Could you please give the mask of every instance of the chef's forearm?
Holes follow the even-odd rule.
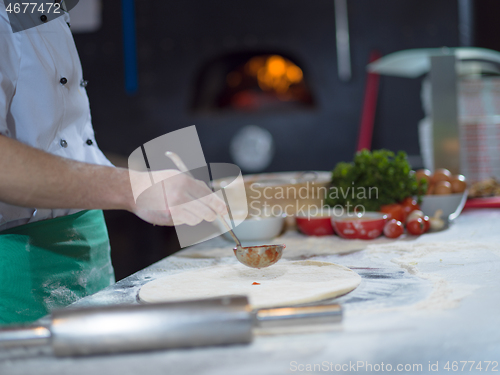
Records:
[[[0,201],[11,204],[26,207],[49,208],[102,209],[121,209],[132,210],[134,202],[127,169],[102,166],[79,162],[53,155],[21,143],[4,136],[0,136]]]

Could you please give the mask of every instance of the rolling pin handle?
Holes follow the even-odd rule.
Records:
[[[48,328],[40,326],[12,326],[0,330],[0,348],[22,347],[47,345],[50,344],[51,334],[50,330]]]

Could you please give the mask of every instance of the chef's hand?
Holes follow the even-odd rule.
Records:
[[[130,179],[135,199],[135,204],[130,211],[147,222],[158,225],[178,225],[182,224],[195,225],[204,220],[209,221],[214,221],[218,214],[223,215],[227,214],[227,208],[223,200],[208,188],[205,182],[191,178],[187,175],[176,170],[162,170],[164,171],[140,172],[130,171]],[[151,181],[156,183],[151,187]]]

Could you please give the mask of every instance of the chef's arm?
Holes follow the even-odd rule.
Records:
[[[173,225],[172,210],[167,207],[164,199],[160,202],[155,202],[159,194],[145,192],[136,203],[132,191],[128,169],[88,164],[53,155],[21,143],[5,136],[0,135],[0,201],[23,207],[93,209],[121,209],[130,211],[148,222],[158,225]],[[180,221],[193,226],[203,220],[213,221],[216,216],[215,212],[223,214],[227,211],[225,204],[210,191],[207,186],[186,176],[180,176],[176,180],[176,184],[163,184],[164,189],[169,189],[171,197],[186,201],[188,197],[203,197],[184,209],[180,209],[176,215],[176,224]],[[157,172],[162,174],[162,178],[177,175],[178,171],[168,170]],[[136,174],[137,181],[141,181],[140,172],[131,172]],[[156,207],[163,207],[163,209],[153,209]]]

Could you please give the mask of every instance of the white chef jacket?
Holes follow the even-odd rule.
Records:
[[[93,164],[112,165],[98,148],[94,137],[88,100],[83,79],[81,64],[71,32],[67,13],[54,20],[33,28],[15,33],[12,32],[5,7],[4,0],[0,0],[0,134],[10,137],[30,146],[64,157]],[[79,209],[43,209],[18,207],[0,202],[0,231],[19,225],[75,213]]]

